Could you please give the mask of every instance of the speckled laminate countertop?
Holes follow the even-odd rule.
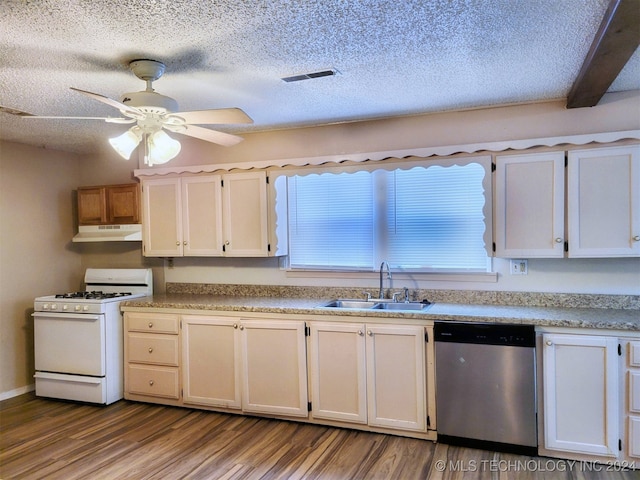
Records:
[[[144,309],[202,310],[226,312],[248,312],[332,316],[393,318],[411,320],[436,320],[526,324],[542,326],[607,329],[633,331],[640,331],[640,310],[632,309],[592,308],[571,308],[528,306],[486,305],[444,303],[436,302],[424,311],[391,311],[387,310],[319,308],[320,305],[332,299],[249,296],[236,296],[175,293],[164,295],[157,295],[124,301],[120,304],[123,311],[137,311]]]

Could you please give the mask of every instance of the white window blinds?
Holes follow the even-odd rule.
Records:
[[[289,239],[291,268],[376,270],[381,261],[386,260],[393,269],[431,271],[487,271],[488,264],[484,241],[485,221],[483,210],[485,202],[483,182],[486,168],[476,162],[464,165],[416,167],[404,169],[297,175],[289,178]]]

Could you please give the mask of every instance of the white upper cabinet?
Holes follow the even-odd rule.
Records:
[[[143,226],[143,255],[148,256],[182,256],[182,215],[180,185],[180,180],[176,178],[142,180],[143,208],[142,212]]]
[[[142,181],[143,195],[143,222],[144,256],[222,256],[221,183],[221,175],[208,175],[199,177],[152,179]]]
[[[255,257],[286,254],[286,187],[283,194],[274,188],[269,189],[266,171],[219,174],[212,174],[146,179],[142,179],[143,201],[143,250],[145,256],[232,256]]]
[[[224,234],[224,251],[226,256],[267,256],[269,247],[268,232],[268,219],[266,171],[235,174],[228,174],[223,176]]]
[[[570,151],[568,161],[568,211],[569,233],[569,257],[611,257],[640,256],[640,145]]]
[[[495,230],[496,256],[505,258],[564,257],[564,152],[546,152],[533,154],[501,156],[496,156],[496,177]]]

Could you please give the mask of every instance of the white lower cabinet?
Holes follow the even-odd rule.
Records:
[[[247,412],[292,416],[308,417],[305,337],[305,324],[301,321],[251,320],[205,315],[183,315],[182,322],[184,402],[188,404],[214,406],[241,410]]]
[[[425,326],[386,325],[355,323],[350,324],[336,323],[312,322],[310,326],[310,346],[309,351],[312,400],[312,416],[316,418],[367,424],[371,426],[421,432],[427,432],[427,367],[425,343]]]
[[[618,421],[619,417],[618,402],[618,339],[613,337],[578,335],[544,334],[543,339],[543,367],[545,447],[554,450],[612,457],[618,457]]]
[[[626,384],[628,392],[625,399],[627,402],[625,427],[626,427],[626,443],[628,447],[627,452],[630,461],[640,460],[640,339],[624,342],[622,350],[626,352],[627,361],[626,364]]]
[[[640,459],[640,332],[614,332],[598,336],[599,330],[577,335],[562,328],[560,333],[554,333],[552,328],[548,328],[539,338],[538,346],[541,351],[541,392],[542,420],[539,424],[539,453],[543,455],[581,460],[609,462],[615,460],[620,466],[631,465]]]
[[[241,365],[239,327],[239,321],[235,319],[230,319],[214,316],[182,316],[182,338],[183,346],[182,351],[183,390],[184,403],[213,406],[236,409],[241,409]]]

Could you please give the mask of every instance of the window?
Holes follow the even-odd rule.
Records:
[[[464,164],[413,166],[409,168],[314,173],[293,176],[288,179],[289,193],[289,261],[291,269],[376,270],[384,259],[394,269],[414,271],[443,272],[487,272],[489,265],[485,244],[485,209],[486,164],[471,162]]]

